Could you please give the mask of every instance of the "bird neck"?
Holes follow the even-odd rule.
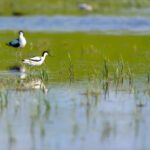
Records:
[[[24,38],[23,34],[21,32],[19,36],[20,39]]]
[[[44,61],[47,55],[45,53],[42,57]]]

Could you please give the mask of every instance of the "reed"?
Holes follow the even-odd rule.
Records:
[[[74,81],[75,77],[74,79],[74,67],[70,53],[68,51],[67,55],[68,55],[69,66],[68,67],[69,75],[69,79],[70,83]]]
[[[3,89],[1,89],[0,92],[0,111],[7,107],[8,103],[8,94],[7,90]]]

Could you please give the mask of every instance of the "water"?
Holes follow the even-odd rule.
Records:
[[[59,46],[58,50],[53,46],[55,57],[47,59],[45,69],[50,69],[50,83],[47,85],[39,79],[29,80],[22,80],[18,78],[25,78],[24,74],[7,71],[9,69],[4,64],[10,66],[15,63],[15,53],[6,47],[4,48],[3,44],[9,41],[13,37],[2,32],[1,59],[1,67],[5,68],[5,71],[0,72],[0,149],[5,150],[11,149],[32,150],[92,150],[90,149],[99,150],[99,149],[106,150],[134,150],[149,150],[150,146],[149,142],[150,136],[150,131],[149,126],[150,122],[149,113],[150,115],[149,86],[147,77],[149,66],[143,61],[147,60],[149,52],[149,42],[147,36],[135,36],[131,37],[122,35],[120,36],[101,36],[85,34],[77,35],[75,33],[66,35],[60,34],[62,37],[51,35],[40,35],[36,34],[32,37],[33,34],[30,34],[30,42],[34,41],[41,44],[43,50],[43,46],[46,42],[46,47],[51,47],[52,42]],[[41,16],[36,17],[0,17],[0,30],[19,30],[21,29],[30,31],[55,32],[96,31],[107,33],[118,34],[134,33],[139,34],[149,34],[150,22],[148,17],[89,16],[80,17],[62,16],[47,17]],[[134,85],[129,85],[128,81],[118,88],[112,85],[108,89],[103,88],[100,82],[95,84],[80,77],[81,71],[85,71],[86,76],[89,72],[85,68],[89,68],[90,72],[94,74],[99,70],[98,75],[102,73],[98,67],[94,72],[94,67],[104,65],[98,60],[103,56],[100,50],[107,52],[105,56],[111,56],[111,51],[114,55],[124,52],[128,58],[125,62],[131,59],[135,59],[136,64],[135,69],[138,65],[138,71],[144,70],[144,76],[140,76],[139,80],[135,80],[138,74],[134,71]],[[69,79],[70,75],[67,71],[69,70],[68,59],[66,50],[59,41],[66,43],[66,41],[74,45],[66,48],[72,50],[71,56],[79,56],[74,58],[79,63],[73,63],[75,66],[75,78],[78,74],[80,80],[70,84]],[[27,52],[25,59],[29,55],[27,47],[23,52]],[[66,63],[60,67],[60,60]],[[86,41],[78,39],[82,35],[82,39],[89,39]],[[60,79],[66,77],[68,82]],[[64,72],[60,69],[66,67]],[[94,66],[90,69],[91,63]],[[38,51],[33,51],[36,55]],[[91,44],[92,39],[95,43]],[[59,76],[54,72],[57,71]],[[96,45],[100,42],[100,46]],[[94,59],[96,63],[92,63]],[[50,41],[51,38],[55,41]],[[94,45],[94,48],[89,46]],[[82,50],[85,45],[87,46]]]
[[[97,31],[115,34],[127,33],[129,32],[145,34],[149,34],[150,28],[150,21],[149,17],[142,17],[138,16],[134,17],[114,16],[54,16],[50,17],[46,16],[32,16],[30,17],[0,17],[0,30],[22,30],[20,29],[31,31],[52,32],[67,32],[86,31]]]
[[[8,89],[2,90],[3,96],[2,98],[2,93],[0,99],[8,103],[1,108],[0,115],[0,149],[6,150],[10,149],[35,150],[46,150],[50,149],[55,150],[90,150],[92,149],[97,150],[101,149],[106,150],[115,149],[132,150],[134,149],[139,150],[143,149],[148,150],[150,147],[149,141],[150,133],[149,125],[150,121],[149,115],[150,111],[150,104],[148,92],[143,92],[140,84],[140,91],[136,92],[128,89],[128,88],[116,90],[112,87],[109,88],[109,92],[106,93],[104,90],[100,89],[98,94],[87,94],[86,92],[89,85],[87,82],[81,81],[83,82],[76,82],[72,84],[64,83],[52,83],[48,86],[48,90],[47,94],[43,94],[43,90],[37,89],[32,90],[28,89],[21,91]],[[142,99],[143,106],[138,105]]]

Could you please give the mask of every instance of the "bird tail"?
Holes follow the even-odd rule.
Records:
[[[29,62],[29,60],[25,59],[21,61],[25,64],[28,64]]]
[[[10,46],[10,43],[6,43],[7,46]]]
[[[5,44],[8,46],[12,46],[12,43],[10,42]]]

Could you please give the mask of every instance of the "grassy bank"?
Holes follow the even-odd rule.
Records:
[[[0,15],[19,15],[17,16],[24,15],[54,15],[58,14],[71,15],[76,15],[95,14],[120,14],[120,13],[122,10],[127,12],[131,9],[136,8],[138,9],[143,8],[147,8],[149,5],[150,7],[150,1],[145,1],[147,0],[141,1],[143,0],[127,0],[123,1],[117,0],[93,0],[95,1],[87,0],[86,1],[80,0],[50,0],[43,0],[45,1],[38,0],[34,1],[28,0],[1,0],[0,3],[1,8],[0,11]],[[93,8],[93,11],[91,12],[82,11],[77,7],[82,3],[86,3],[90,4]]]
[[[21,59],[25,58],[29,58],[35,56],[41,55],[42,51],[49,50],[53,57],[47,57],[45,64],[41,67],[34,67],[30,69],[34,69],[43,68],[51,73],[51,78],[58,79],[65,79],[69,77],[78,79],[83,78],[94,73],[102,75],[102,70],[105,66],[105,59],[107,62],[107,66],[111,72],[113,71],[120,62],[122,59],[125,65],[126,71],[131,67],[131,69],[135,74],[142,73],[149,73],[148,65],[150,60],[149,61],[150,49],[149,36],[140,36],[118,35],[119,36],[113,35],[108,35],[84,33],[52,33],[48,34],[44,33],[26,33],[25,35],[28,41],[27,46],[23,49],[22,54],[23,54],[22,58],[18,57],[18,60],[16,60],[16,51],[19,51],[4,44],[12,39],[18,36],[16,32],[1,32],[0,42],[0,70],[5,70],[12,66],[16,64],[21,64]]]

